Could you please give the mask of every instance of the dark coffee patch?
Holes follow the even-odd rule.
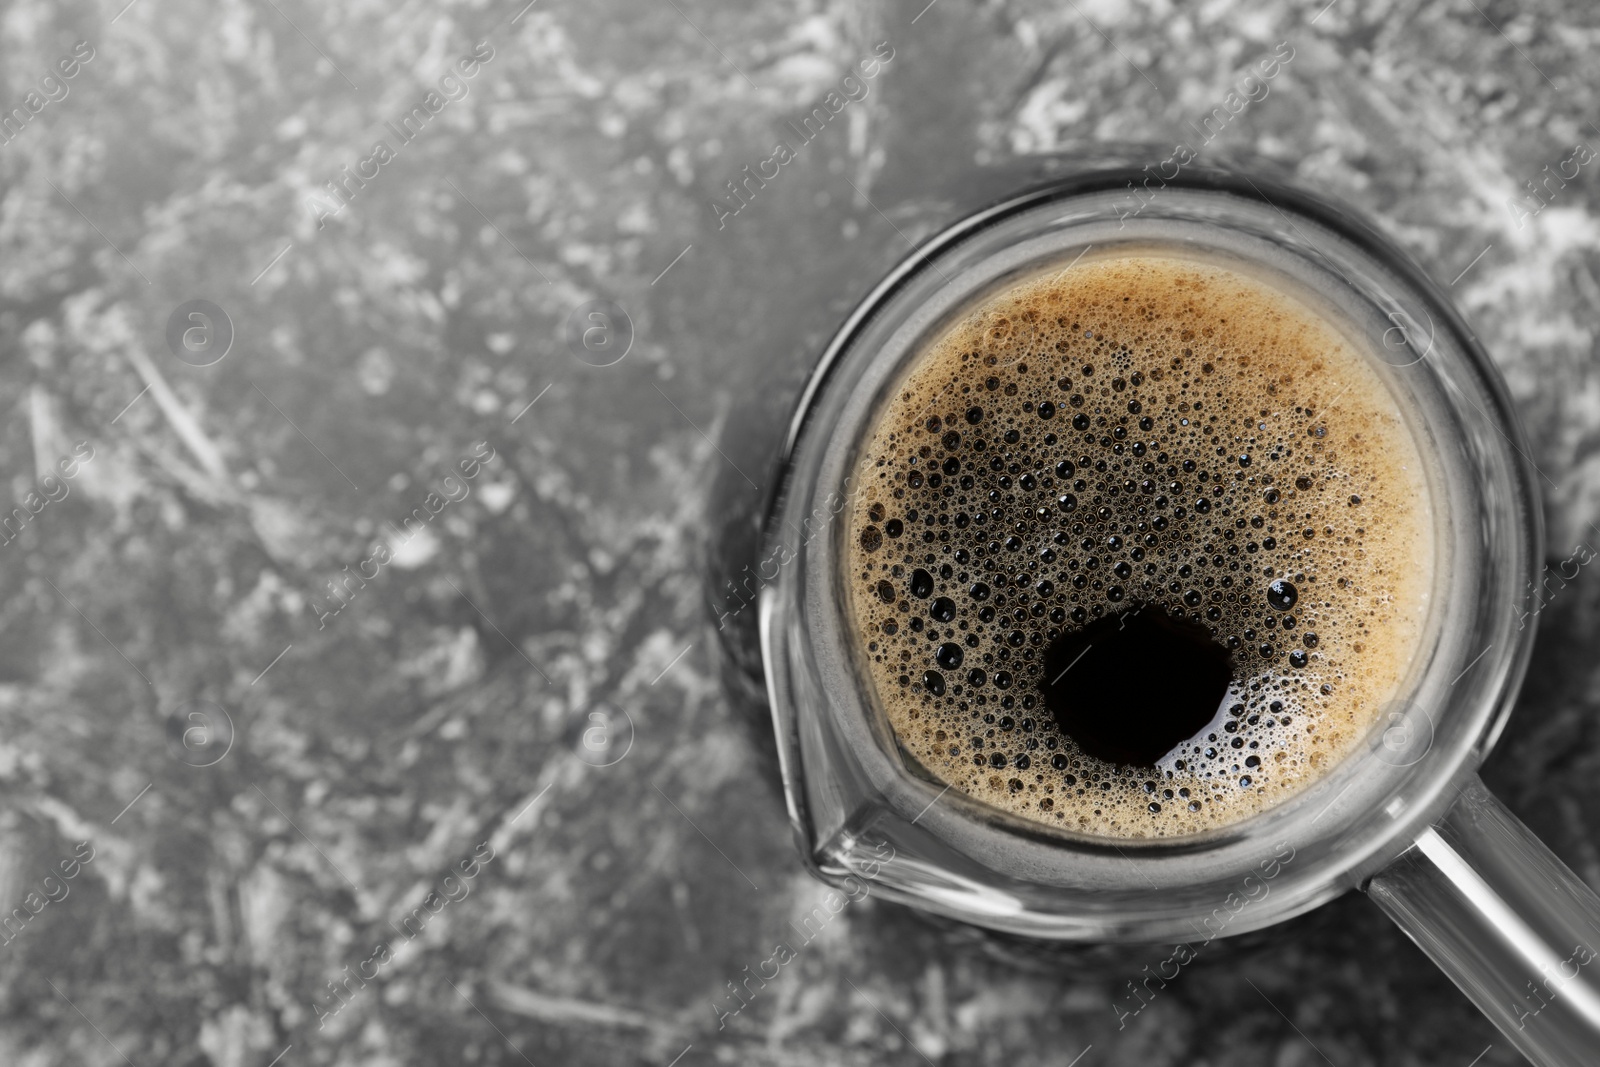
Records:
[[[1225,699],[1233,673],[1229,650],[1195,622],[1171,618],[1157,607],[1103,618],[1057,637],[1044,652],[1042,688],[1043,701],[1064,733],[1085,753],[1107,762],[1149,767],[1207,726]]]

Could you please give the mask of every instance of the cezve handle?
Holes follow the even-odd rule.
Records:
[[[1592,1067],[1600,1062],[1600,899],[1473,776],[1447,813],[1390,867],[1371,879],[1366,888],[1371,897],[1536,1067]]]

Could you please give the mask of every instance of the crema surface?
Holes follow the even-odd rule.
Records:
[[[1405,677],[1421,640],[1432,582],[1433,520],[1418,444],[1367,354],[1312,307],[1251,274],[1154,251],[1095,258],[1023,280],[988,299],[924,346],[874,415],[856,458],[860,479],[843,528],[847,606],[861,669],[905,752],[943,782],[995,807],[1047,825],[1108,837],[1172,836],[1223,826],[1265,809],[1317,780],[1362,741]],[[1208,721],[1162,754],[1115,760],[1062,727],[1057,696],[1075,695],[1126,732],[1166,714],[1148,695],[1169,692],[1174,658],[1155,640],[1147,656],[1109,660],[1126,684],[1091,689],[1093,642],[1063,669],[1050,655],[1078,634],[1107,635],[1127,628],[1106,620],[1143,619],[1132,633],[1197,633],[1226,656],[1226,690]]]

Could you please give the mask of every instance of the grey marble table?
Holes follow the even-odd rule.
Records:
[[[974,173],[1112,141],[1257,157],[1360,208],[1447,285],[1511,384],[1542,472],[1553,561],[1600,540],[1600,368],[1595,359],[1600,233],[1593,176],[1600,15],[1578,3],[999,2],[714,4],[699,0],[372,3],[14,0],[0,8],[0,462],[13,503],[0,540],[0,939],[0,1063],[44,1065],[809,1064],[1505,1066],[1519,1059],[1369,902],[1354,896],[1203,957],[1123,1030],[1110,1006],[1123,980],[1157,957],[1144,948],[1070,958],[972,935],[870,898],[846,912],[737,1016],[720,1017],[728,990],[824,892],[801,868],[762,745],[726,696],[703,584],[714,485],[750,504],[770,476],[759,453],[729,454],[715,443],[788,404],[825,337],[863,290],[973,193]],[[1587,571],[1545,586],[1535,661],[1521,709],[1484,774],[1590,885],[1598,887],[1600,593]],[[607,300],[632,322],[622,359],[578,358],[569,337]],[[585,731],[626,724],[620,759],[580,759]],[[1273,78],[1242,82],[1276,53]]]

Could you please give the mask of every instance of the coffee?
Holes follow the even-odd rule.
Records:
[[[1403,681],[1421,640],[1433,579],[1434,522],[1420,453],[1403,414],[1359,341],[1308,302],[1247,269],[1153,248],[1084,258],[1016,282],[944,328],[916,354],[863,433],[859,468],[865,472],[844,526],[848,612],[863,673],[904,752],[940,781],[1016,816],[1081,833],[1120,838],[1183,835],[1230,824],[1284,800],[1329,771],[1362,740]]]

